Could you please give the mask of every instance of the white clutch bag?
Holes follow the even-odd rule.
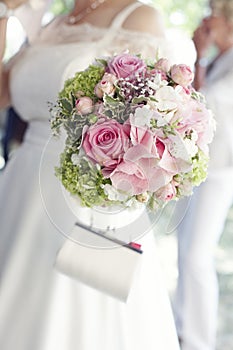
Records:
[[[61,272],[80,281],[89,286],[120,300],[126,302],[142,255],[142,251],[139,245],[132,243],[125,243],[115,238],[112,234],[106,233],[97,229],[93,229],[81,223],[77,223],[74,228],[70,236],[58,252],[55,263],[55,267]]]

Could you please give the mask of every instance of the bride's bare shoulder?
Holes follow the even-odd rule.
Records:
[[[159,10],[151,6],[147,5],[143,5],[141,6],[140,6],[136,9],[128,16],[123,25],[124,28],[127,29],[137,31],[147,32],[155,36],[164,36],[165,28],[163,20],[163,17]]]

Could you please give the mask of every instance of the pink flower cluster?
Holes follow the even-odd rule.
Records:
[[[135,126],[132,122],[132,119],[123,124],[123,125],[114,120],[105,120],[90,127],[86,132],[82,146],[87,156],[93,161],[103,167],[102,171],[105,176],[110,178],[113,186],[119,190],[129,193],[131,195],[137,195],[148,191],[155,192],[170,183],[174,175],[178,173],[176,161],[171,155],[168,150],[168,146],[164,140],[155,134],[148,128]],[[174,186],[170,184],[168,196],[171,196],[171,192],[175,194]],[[165,191],[168,192],[168,186]]]

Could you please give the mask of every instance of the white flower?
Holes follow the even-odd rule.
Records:
[[[186,144],[185,140],[182,139],[180,135],[174,135],[169,136],[169,137],[172,142],[168,145],[168,149],[172,156],[176,157],[174,158],[179,158],[184,160],[185,161],[190,162],[193,150],[192,148],[192,144],[191,146],[188,141]],[[192,140],[186,139],[187,140],[191,141]]]
[[[179,185],[179,193],[181,197],[184,196],[188,196],[192,195],[193,191],[193,187],[192,182],[191,182],[188,180],[182,180],[184,181],[180,184]]]
[[[75,165],[79,165],[80,163],[80,159],[81,159],[78,154],[72,154],[71,159],[71,160],[74,166]]]
[[[198,151],[198,147],[196,145],[194,140],[187,138],[185,138],[184,141],[184,145],[186,149],[188,154],[190,157],[194,157]]]
[[[125,201],[128,197],[128,195],[116,189],[116,188],[109,184],[105,184],[107,185],[103,185],[103,187],[104,191],[107,196],[109,200],[114,201]]]
[[[139,209],[143,207],[144,207],[144,203],[139,202],[135,197],[132,197],[125,203],[126,207],[127,207],[133,210]]]
[[[152,117],[154,113],[151,109],[150,111],[150,106],[148,105],[146,105],[142,107],[136,109],[135,114],[130,117],[131,124],[137,127],[146,126],[150,127],[150,122]]]
[[[78,154],[77,153],[73,153],[71,157],[71,162],[72,160],[73,165],[80,165],[80,161],[84,158],[85,154],[83,149],[81,147]]]
[[[157,122],[157,126],[160,127],[164,126],[165,125],[169,124],[169,123],[173,117],[175,112],[174,110],[172,111],[171,111],[167,113],[162,114],[158,114]]]
[[[195,142],[198,140],[198,134],[196,130],[192,129],[191,134],[190,132],[191,139],[194,143]]]
[[[163,111],[169,111],[174,110],[178,107],[179,101],[180,103],[181,98],[179,94],[179,90],[177,90],[173,88],[170,86],[164,86],[162,87],[156,91],[155,96],[155,97],[158,102],[157,101],[157,106],[158,110]]]
[[[161,74],[156,74],[153,80],[149,80],[147,83],[147,85],[151,88],[156,91],[157,90],[161,87],[167,85],[168,83],[166,80],[162,80],[161,78]]]

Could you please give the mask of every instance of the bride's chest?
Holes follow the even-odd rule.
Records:
[[[29,94],[33,92],[45,94],[47,98],[50,97],[55,96],[62,86],[65,80],[77,71],[85,69],[94,59],[95,55],[95,51],[94,46],[90,47],[89,45],[80,47],[79,45],[58,45],[60,46],[33,47],[26,50],[15,65],[11,73],[11,85],[15,91],[15,89],[24,90],[24,95],[27,90]]]

